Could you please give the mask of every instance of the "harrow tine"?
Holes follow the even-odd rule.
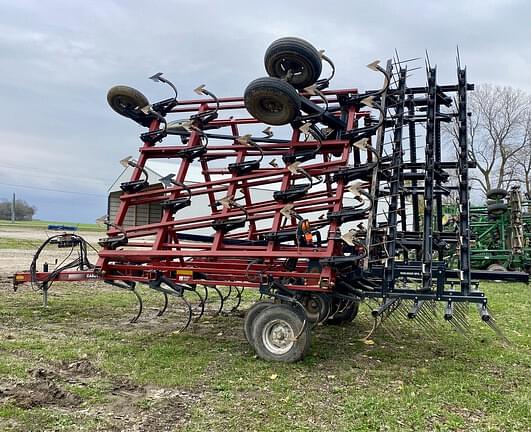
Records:
[[[455,305],[450,300],[445,307],[444,316],[445,321],[449,322],[456,331],[465,336],[467,335],[469,329],[469,325],[464,314],[462,306],[459,303]]]
[[[374,308],[371,313],[373,317],[380,316],[386,311],[394,306],[400,300],[397,298],[390,298],[377,307],[379,308]]]
[[[398,304],[394,309],[390,310],[388,314],[387,319],[394,323],[396,327],[392,330],[399,329],[397,330],[403,329],[404,325],[407,320],[406,318],[407,316],[405,312],[407,308],[406,301],[402,300]]]
[[[433,332],[434,328],[432,324],[431,324],[429,320],[428,321],[422,312],[416,315],[415,318],[411,318],[413,319],[420,324],[423,328],[428,330],[431,332]]]
[[[140,317],[143,311],[143,302],[141,297],[139,293],[135,290],[136,285],[134,282],[110,280],[104,282],[108,284],[125,290],[130,291],[134,294],[137,299],[138,303],[138,311],[136,315],[130,321],[130,323],[136,323]]]
[[[232,291],[232,286],[229,285],[228,289],[228,293],[224,296],[222,300],[223,300],[224,303],[231,295]]]
[[[397,322],[395,317],[393,317],[394,313],[392,311],[391,313],[384,315],[382,315],[381,320],[380,327],[389,334],[392,338],[397,339],[399,338],[399,336],[395,331],[395,326]]]
[[[504,343],[510,344],[510,341],[505,335],[499,328],[496,323],[494,318],[486,305],[481,305],[477,304],[478,313],[479,313],[482,321],[489,326]]]
[[[140,317],[143,311],[143,302],[141,297],[134,287],[132,289],[131,287],[131,292],[135,295],[138,301],[138,311],[135,317],[133,317],[130,321],[130,323],[136,323]]]
[[[455,330],[463,336],[468,339],[468,332],[469,334],[468,328],[464,327],[463,323],[459,320],[454,317],[454,319],[450,320],[449,323],[453,326]]]
[[[215,308],[212,315],[214,316],[218,316],[222,311],[224,304],[224,299],[223,295],[219,289],[215,286],[204,286],[205,294],[204,299],[205,305],[217,303],[219,297],[219,307]],[[217,298],[213,298],[210,294],[210,290],[214,290],[217,295]],[[207,300],[211,300],[208,302],[207,304]]]
[[[462,304],[457,304],[455,308],[454,315],[463,328],[464,330],[468,331],[470,328],[470,326],[466,312],[466,306],[468,305]]]
[[[194,316],[194,321],[197,322],[203,316],[205,307],[205,302],[203,298],[199,292],[195,289],[191,289],[186,291],[187,292],[192,292],[199,298],[199,302],[197,304],[197,308],[195,302],[194,303],[194,307],[192,308],[192,312]],[[197,311],[198,315],[196,318],[195,316]]]
[[[191,304],[185,299],[183,295],[181,295],[175,294],[175,295],[185,306],[185,312],[184,317],[186,321],[181,328],[173,332],[175,333],[179,333],[187,329],[190,324],[192,321],[193,313]]]
[[[430,314],[430,311],[431,308],[429,304],[427,306],[420,309],[416,316],[416,317],[422,325],[424,327],[428,329],[434,334],[437,330],[436,326],[433,323],[435,322],[431,319],[432,318],[426,315]]]
[[[236,294],[237,301],[236,303],[231,310],[231,312],[233,312],[237,311],[242,301],[242,295],[244,288],[241,289],[241,290],[237,287],[235,287],[235,288],[237,292],[237,296]]]
[[[163,315],[167,309],[169,301],[168,299],[168,295],[164,292],[163,291],[164,300],[164,304],[162,308],[158,311],[156,316],[159,317]]]

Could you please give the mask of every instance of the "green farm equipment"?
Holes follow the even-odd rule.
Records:
[[[503,189],[492,189],[487,192],[487,204],[483,206],[470,206],[470,228],[472,232],[471,253],[471,267],[475,269],[485,269],[494,271],[517,270],[531,272],[531,201],[527,195],[523,195],[518,186],[514,186],[509,192]],[[447,230],[451,231],[457,219],[457,207],[448,204],[445,209],[445,221]]]

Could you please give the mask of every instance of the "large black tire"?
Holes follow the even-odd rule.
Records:
[[[268,361],[279,361],[291,363],[301,360],[309,350],[311,339],[311,333],[308,325],[303,328],[303,321],[300,316],[291,306],[280,304],[275,304],[270,307],[263,309],[253,322],[252,329],[252,342],[257,355],[261,358]],[[301,333],[297,339],[294,338]]]
[[[306,316],[309,322],[314,323],[320,323],[328,316],[330,312],[331,302],[329,296],[325,294],[319,293],[315,293],[307,296],[304,302]]]
[[[352,302],[349,306],[342,310],[337,313],[332,317],[325,322],[332,325],[340,325],[345,323],[352,322],[357,315],[359,310],[359,302]]]
[[[253,323],[258,315],[265,309],[273,305],[273,303],[266,301],[259,301],[252,305],[246,313],[244,320],[244,333],[247,341],[251,344],[253,344],[252,335],[252,329]]]
[[[271,125],[283,125],[288,124],[294,120],[299,114],[301,105],[300,97],[296,90],[288,83],[278,78],[264,77],[252,81],[247,87],[244,94],[244,102],[246,108],[252,116],[261,122]]]
[[[488,199],[496,200],[500,200],[506,197],[508,193],[505,189],[495,188],[497,189],[491,189],[486,192],[486,195]]]
[[[131,87],[120,85],[111,88],[107,94],[107,100],[111,108],[117,113],[140,123],[143,123],[151,117],[140,110],[149,104],[148,99],[139,91]]]
[[[310,86],[318,80],[321,73],[322,67],[321,57],[318,50],[314,46],[302,39],[294,37],[285,37],[275,41],[267,48],[264,58],[264,62],[267,73],[272,77],[285,78],[289,69],[294,75],[288,80],[295,88],[300,89]]]
[[[507,205],[504,203],[496,203],[488,206],[487,209],[489,215],[498,216],[502,215],[503,214],[507,211]]]

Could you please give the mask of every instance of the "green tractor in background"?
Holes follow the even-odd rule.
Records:
[[[487,192],[487,206],[471,206],[470,210],[471,246],[471,268],[476,269],[483,269],[495,271],[515,270],[531,272],[531,201],[530,197],[521,193],[519,186],[515,186],[509,191],[502,189],[492,189]],[[451,205],[446,205],[444,209],[445,216],[444,221],[446,230],[451,231],[457,227],[457,221],[458,207]],[[453,266],[453,257],[448,265]]]

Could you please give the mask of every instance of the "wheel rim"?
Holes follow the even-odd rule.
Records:
[[[283,104],[277,99],[269,97],[267,97],[260,100],[260,106],[265,112],[270,113],[277,113],[282,112],[285,108]]]
[[[123,111],[131,110],[135,110],[136,111],[139,107],[140,108],[137,103],[133,100],[127,97],[121,97],[119,96],[115,98],[115,103],[118,108]]]
[[[296,59],[286,58],[285,57],[280,59],[277,68],[278,71],[278,67],[285,75],[291,70],[292,74],[295,76],[301,75],[306,70],[305,65]]]
[[[277,319],[267,323],[262,330],[262,341],[265,347],[272,353],[277,355],[281,355],[289,352],[294,345],[294,332],[291,326],[285,320]]]
[[[291,71],[291,77],[287,79],[291,84],[298,88],[302,85],[306,86],[312,84],[313,78],[311,65],[301,58],[294,56],[283,56],[275,61],[272,68],[274,72],[274,76],[278,77],[282,79],[286,78]]]

